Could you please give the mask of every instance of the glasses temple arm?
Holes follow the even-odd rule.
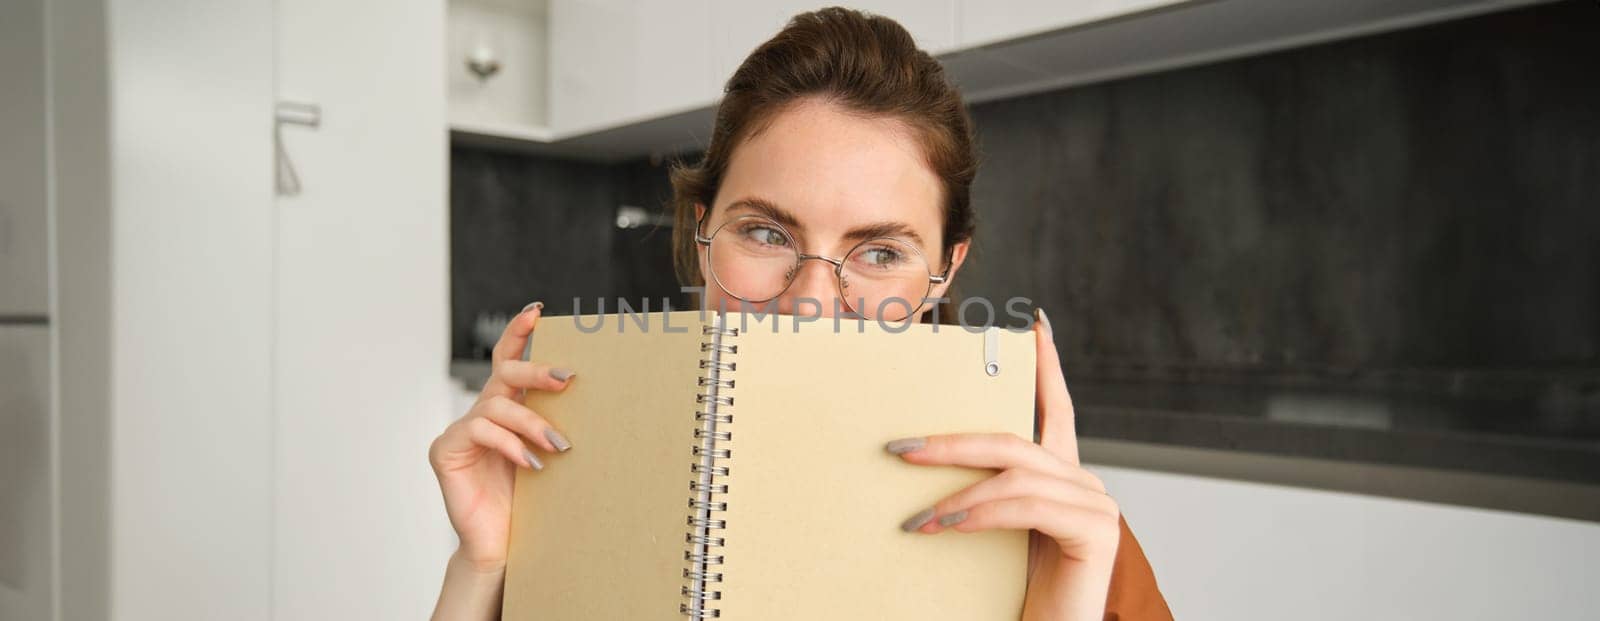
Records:
[[[697,217],[695,222],[694,237],[695,241],[699,244],[708,246],[712,242],[711,238],[702,236],[701,231],[703,227],[704,218],[709,214],[709,209]]]

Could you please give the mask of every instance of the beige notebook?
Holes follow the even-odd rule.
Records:
[[[995,328],[976,333],[957,326],[887,326],[855,320],[800,322],[788,317],[682,312],[636,316],[541,317],[530,344],[531,359],[571,368],[578,375],[563,394],[531,393],[526,402],[565,433],[575,447],[566,453],[547,455],[544,470],[518,472],[502,617],[512,621],[724,619],[744,620],[1017,619],[1025,592],[1027,537],[1024,531],[904,533],[898,527],[909,516],[993,472],[906,464],[882,448],[891,439],[943,433],[1006,432],[1032,437],[1035,348],[1033,333]]]

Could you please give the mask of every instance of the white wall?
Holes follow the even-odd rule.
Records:
[[[1090,465],[1106,482],[1151,561],[1163,592],[1178,619],[1204,620],[1349,619],[1594,619],[1600,608],[1600,524],[1348,494]]]

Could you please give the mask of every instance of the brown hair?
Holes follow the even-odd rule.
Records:
[[[702,285],[695,239],[697,203],[711,208],[735,148],[788,105],[807,97],[821,97],[855,112],[892,118],[906,124],[921,143],[930,168],[941,181],[944,204],[943,255],[936,270],[947,263],[953,245],[970,240],[976,225],[968,191],[976,173],[976,155],[970,119],[958,90],[947,81],[940,63],[916,46],[910,34],[892,19],[833,6],[793,17],[783,30],[751,53],[727,82],[707,149],[697,165],[678,164],[671,172],[675,221],[673,238],[675,270],[682,285]]]

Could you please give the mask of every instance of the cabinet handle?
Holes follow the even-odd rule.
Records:
[[[320,106],[310,103],[287,101],[281,101],[276,104],[275,115],[274,135],[276,167],[276,191],[279,196],[295,196],[301,194],[302,184],[284,144],[282,130],[285,125],[293,125],[316,129],[320,127],[321,115]]]

